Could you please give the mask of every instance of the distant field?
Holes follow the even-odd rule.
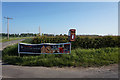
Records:
[[[7,37],[0,37],[0,42],[4,42],[9,41],[22,39],[33,38],[31,37],[10,37],[8,41]]]

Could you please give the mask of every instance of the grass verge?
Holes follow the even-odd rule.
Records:
[[[34,55],[25,56],[25,55],[21,57],[18,56],[17,43],[16,45],[10,46],[4,49],[2,52],[3,58],[2,56],[3,62],[10,64],[16,65],[29,66],[42,66],[51,67],[55,66],[62,67],[66,66],[70,67],[71,66],[78,67],[80,66],[85,67],[100,66],[107,65],[111,64],[118,63],[118,48],[116,47],[117,48],[112,48],[108,47],[108,48],[90,49],[82,49],[78,48],[71,51],[71,54],[42,54],[34,56]]]

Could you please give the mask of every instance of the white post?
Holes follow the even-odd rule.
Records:
[[[7,19],[7,28],[8,38],[9,40],[9,19]]]
[[[7,19],[7,34],[8,34],[7,38],[9,39],[9,19],[13,19],[14,18],[5,17],[3,18]]]
[[[40,25],[39,27],[39,36],[40,34]]]

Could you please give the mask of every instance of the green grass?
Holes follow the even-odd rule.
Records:
[[[1,37],[0,40],[0,42],[5,42],[15,40],[24,39],[33,38],[31,37],[10,37],[8,41],[7,37]]]
[[[49,67],[56,66],[60,67],[69,66],[67,67],[72,66],[77,67],[82,66],[82,67],[99,66],[107,65],[111,64],[118,63],[118,52],[119,48],[115,47],[116,48],[109,48],[111,47],[106,48],[92,49],[82,49],[78,48],[71,51],[71,54],[42,54],[34,56],[32,55],[26,56],[24,55],[21,57],[18,56],[17,47],[17,43],[16,45],[10,46],[6,48],[3,50],[3,54],[1,55],[3,55],[2,60],[3,58],[3,62],[10,64],[16,65],[29,66],[44,66]]]

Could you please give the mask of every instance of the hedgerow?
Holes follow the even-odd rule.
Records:
[[[99,48],[112,47],[120,47],[120,36],[104,36],[90,37],[80,36],[76,36],[76,38],[74,42],[70,42],[72,43],[72,49],[79,48],[86,48],[84,49],[93,48],[97,48],[95,49]],[[35,37],[32,41],[31,43],[33,44],[48,43],[62,43],[69,42],[68,37],[66,36],[51,36],[53,37],[47,36],[37,36],[39,37]]]

